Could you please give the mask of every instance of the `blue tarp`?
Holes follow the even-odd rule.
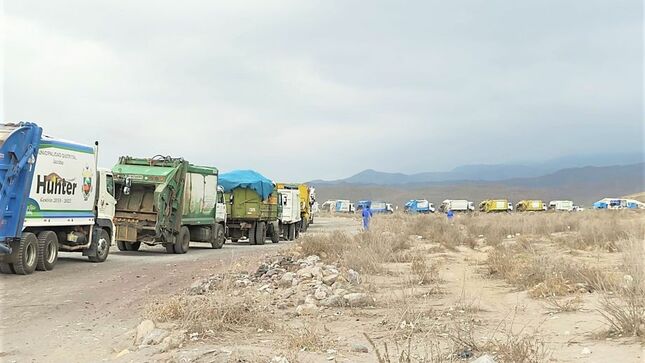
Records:
[[[235,170],[230,172],[219,174],[219,185],[223,187],[224,192],[229,192],[238,187],[251,189],[255,191],[261,196],[264,201],[272,192],[274,190],[274,186],[273,182],[255,171],[251,170]]]

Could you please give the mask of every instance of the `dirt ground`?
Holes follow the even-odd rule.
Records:
[[[275,330],[258,328],[252,324],[205,336],[194,334],[177,349],[164,353],[153,347],[132,347],[130,334],[145,317],[144,311],[153,302],[165,301],[174,296],[183,296],[193,282],[230,271],[241,261],[254,261],[255,266],[285,252],[302,251],[303,245],[283,243],[254,246],[227,243],[223,250],[213,250],[194,244],[187,255],[166,255],[161,248],[147,249],[141,253],[114,252],[105,264],[90,264],[79,256],[66,255],[54,271],[26,276],[0,276],[2,290],[0,362],[90,362],[105,361],[128,362],[377,362],[387,355],[391,362],[420,362],[471,361],[486,353],[501,357],[502,351],[519,347],[526,350],[531,362],[643,362],[645,358],[642,338],[602,335],[607,326],[600,313],[600,294],[584,292],[558,297],[559,302],[575,296],[579,305],[574,309],[555,309],[546,300],[529,296],[529,291],[489,275],[487,261],[494,248],[483,244],[445,246],[423,236],[409,235],[405,229],[403,235],[411,240],[399,250],[387,249],[392,256],[366,256],[375,251],[382,254],[384,250],[364,250],[365,258],[351,263],[370,265],[370,258],[380,260],[378,272],[362,272],[359,290],[373,297],[373,303],[358,307],[318,307],[313,314],[300,314],[297,310],[308,302],[303,298],[311,284],[307,281],[288,289],[280,285],[280,280],[255,280],[254,285],[226,290],[227,296],[247,293],[269,297],[272,303],[255,318],[269,317],[277,323]],[[359,219],[326,217],[317,219],[302,243],[315,243],[316,238],[341,238],[329,233],[338,231],[360,238]],[[569,255],[591,266],[609,267],[620,264],[620,254],[596,249],[569,249],[558,246],[555,254]],[[494,339],[498,345],[485,351],[461,351],[460,344],[473,346]],[[378,231],[370,243],[390,243],[401,236]],[[404,220],[393,219],[385,230],[396,230]],[[501,244],[517,245],[522,239],[509,236]],[[428,265],[414,267],[419,255]],[[341,275],[346,276],[349,268],[338,265]],[[360,247],[352,253],[357,259],[362,257]],[[157,324],[173,330],[172,323]],[[444,224],[435,224],[428,229],[435,230]],[[540,248],[541,242],[531,242],[534,248]],[[427,282],[417,281],[427,274]],[[263,291],[266,282],[273,286]],[[424,224],[434,219],[418,220]]]
[[[240,258],[269,255],[290,244],[283,241],[278,244],[267,243],[261,246],[253,246],[243,243],[229,243],[220,250],[209,249],[205,244],[193,243],[189,252],[183,255],[168,255],[162,247],[142,247],[141,252],[120,252],[114,245],[106,263],[93,264],[79,254],[61,253],[55,269],[48,272],[37,272],[28,276],[0,275],[0,362],[93,362],[110,360],[114,355],[113,347],[118,343],[122,334],[138,324],[141,319],[141,310],[151,298],[175,293],[189,286],[195,279],[212,273],[223,272]],[[320,218],[313,224],[307,233],[314,234],[337,229],[348,231],[358,230],[358,224],[355,220]]]

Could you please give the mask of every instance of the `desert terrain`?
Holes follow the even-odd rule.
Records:
[[[141,253],[114,252],[107,264],[93,264],[87,274],[78,273],[88,265],[71,257],[49,274],[35,274],[28,280],[17,276],[1,275],[3,310],[1,326],[3,362],[73,362],[96,361],[137,362],[516,362],[642,362],[645,331],[645,258],[643,214],[636,211],[588,211],[577,213],[536,213],[485,215],[458,215],[450,222],[442,215],[410,215],[375,216],[370,232],[361,232],[359,220],[352,216],[319,217],[308,233],[295,242],[256,246],[227,243],[222,251],[200,248],[196,243],[187,255],[168,255],[150,248]]]

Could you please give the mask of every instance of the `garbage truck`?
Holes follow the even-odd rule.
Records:
[[[416,213],[425,214],[434,213],[435,209],[432,203],[427,200],[423,199],[413,199],[405,203],[404,208],[405,213],[412,214],[418,214]]]
[[[123,155],[112,169],[115,179],[117,200],[115,220],[117,248],[122,251],[138,251],[142,243],[150,246],[163,245],[167,253],[182,254],[188,252],[191,241],[208,243],[215,249],[222,248],[225,241],[225,206],[223,202],[223,192],[218,193],[218,169],[214,167],[196,166],[181,158],[157,155],[151,158],[137,158]]]
[[[0,238],[0,273],[26,275],[38,270],[45,271],[52,270],[57,263],[59,251],[81,252],[92,262],[103,262],[107,259],[114,234],[113,220],[115,199],[112,195],[114,188],[112,173],[108,170],[97,168],[98,156],[98,142],[93,147],[43,135],[42,129],[36,123],[1,124],[0,126]]]
[[[512,211],[512,204],[508,200],[502,199],[493,199],[489,200],[485,200],[480,203],[479,207],[479,211],[488,213],[495,212],[505,212]]]
[[[466,200],[444,200],[440,206],[440,210],[445,213],[451,210],[454,212],[467,212],[474,211],[474,207],[473,203]]]
[[[570,212],[574,210],[574,205],[573,201],[569,200],[554,200],[549,202],[548,208],[552,210],[559,211],[565,211]]]
[[[520,212],[531,211],[546,211],[547,209],[547,205],[541,200],[521,200],[521,201],[517,203],[515,207],[516,211]]]
[[[273,243],[278,243],[280,238],[280,231],[278,217],[280,207],[278,203],[278,191],[273,182],[254,170],[235,170],[220,175],[220,183],[224,190],[227,214],[227,236],[234,243],[245,237],[253,245],[264,244],[268,235]]]
[[[276,186],[279,196],[280,213],[278,218],[280,235],[282,235],[284,240],[291,241],[297,238],[299,235],[302,225],[301,200],[301,189],[299,185],[295,184],[277,183]]]

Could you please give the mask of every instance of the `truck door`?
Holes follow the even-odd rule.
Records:
[[[97,218],[104,219],[112,221],[115,213],[116,201],[115,196],[115,186],[112,173],[108,171],[99,171],[99,175],[98,196],[99,194],[97,209]]]
[[[224,201],[224,193],[223,188],[219,187],[217,189],[217,195],[216,206],[215,217],[217,222],[224,221],[226,221],[226,205]]]

